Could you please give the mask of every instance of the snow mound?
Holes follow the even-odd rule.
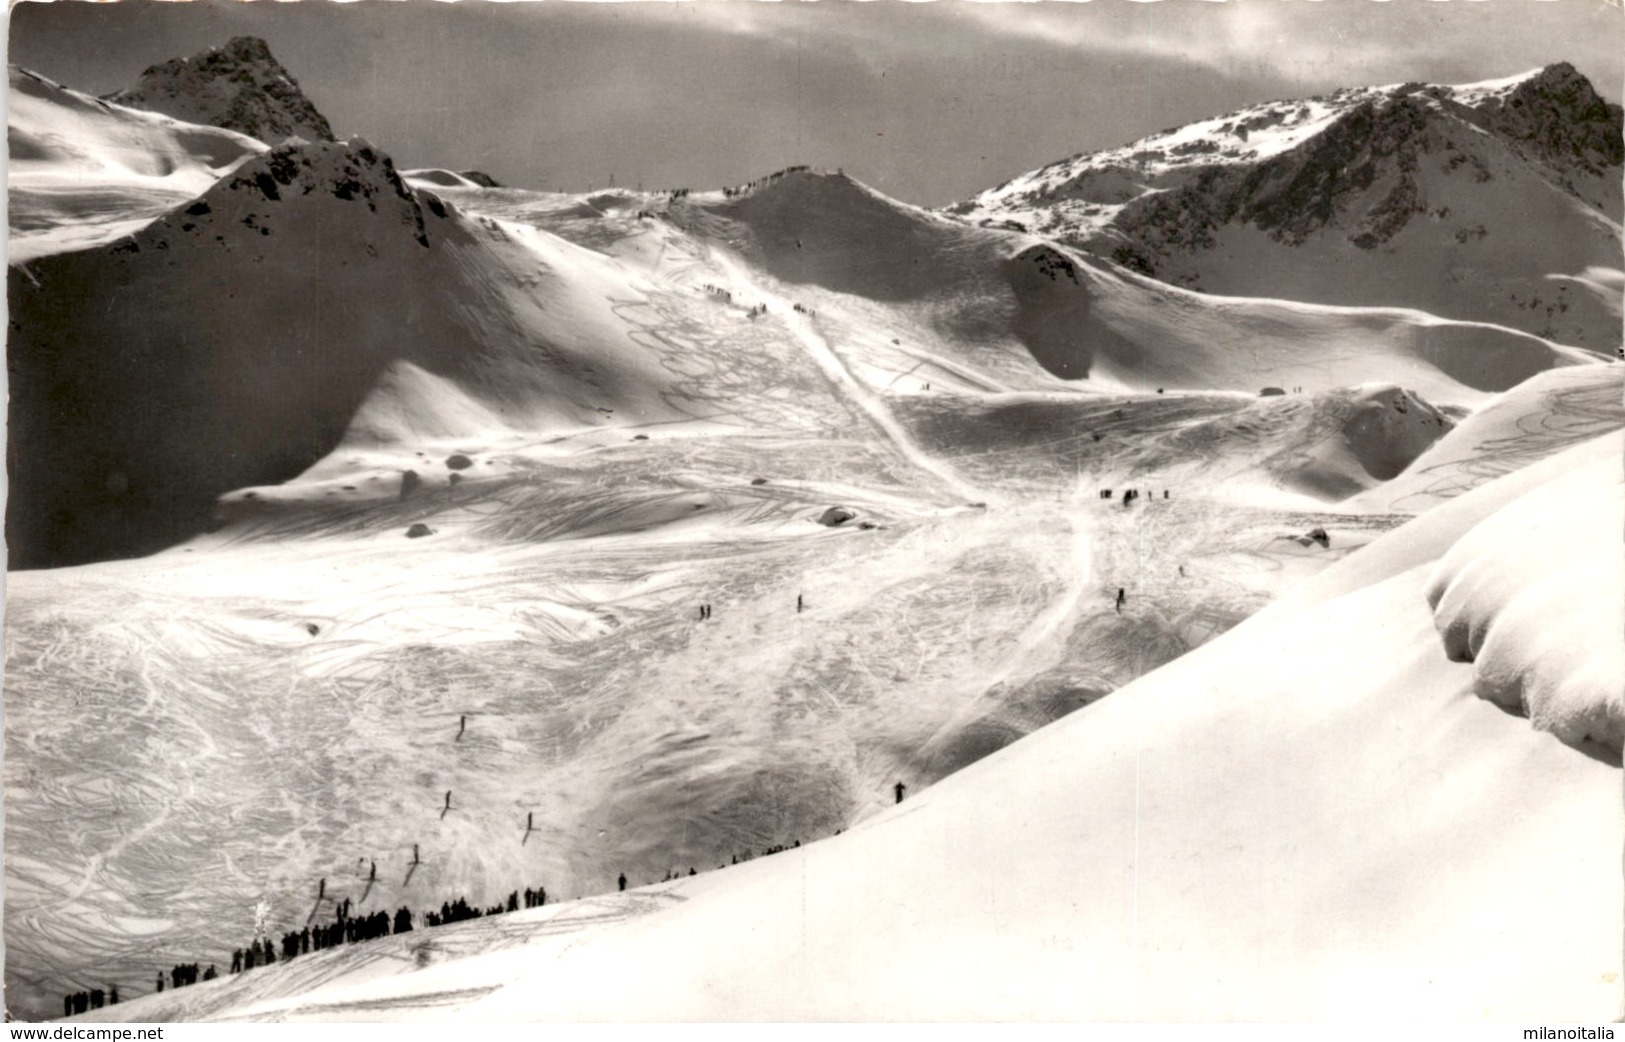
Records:
[[[482,187],[473,180],[452,171],[435,168],[402,171],[402,176],[413,185],[429,185],[441,187],[468,188]]]
[[[1515,501],[1474,527],[1445,554],[1428,580],[1426,594],[1449,657],[1474,663],[1474,690],[1480,697],[1528,716],[1533,725],[1579,747],[1600,746],[1618,758],[1625,735],[1625,608],[1618,591],[1625,587],[1625,559],[1619,551],[1620,532],[1625,526],[1625,494],[1617,467],[1601,460],[1576,470]]]
[[[1558,368],[1535,375],[1474,412],[1421,455],[1393,480],[1349,500],[1346,507],[1390,512],[1419,513],[1510,472],[1566,450],[1572,446],[1625,427],[1625,365],[1596,364]]]
[[[997,238],[885,196],[844,175],[799,171],[770,179],[768,186],[731,198],[697,200],[697,208],[740,227],[749,236],[745,254],[777,278],[788,283],[809,283],[878,300],[898,301],[945,293],[985,273],[986,255],[974,247],[998,242]]]
[[[388,365],[351,421],[343,439],[346,445],[358,447],[430,442],[464,436],[505,432],[508,428],[502,418],[454,382],[401,359]]]

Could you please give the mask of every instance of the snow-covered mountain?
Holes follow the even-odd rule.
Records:
[[[21,1019],[58,1015],[64,994],[117,981],[126,1002],[90,1015],[114,1019],[781,1017],[1322,1018],[1605,1017],[1617,1009],[1620,738],[1618,571],[1594,566],[1617,540],[1621,363],[1499,317],[1398,293],[1359,304],[1175,286],[1111,261],[1110,222],[1076,241],[904,205],[838,173],[796,168],[711,191],[539,193],[440,168],[405,171],[366,140],[269,140],[124,106],[14,70],[5,770],[7,1002]],[[1578,215],[1609,162],[1607,137],[1533,116],[1522,79],[1452,91],[1375,89],[1246,130],[1255,171],[1277,160],[1382,192],[1411,140],[1421,187],[1436,131],[1506,166],[1489,168],[1532,258],[1569,258]],[[333,919],[339,901],[361,916],[410,908],[415,930],[152,996],[153,974]],[[193,66],[242,66],[242,112],[293,111],[264,46],[233,41],[221,57],[160,66],[178,104],[213,120],[234,74],[194,82]],[[1364,188],[1326,208],[1249,195],[1312,246],[1341,233]],[[483,909],[541,884],[546,907],[427,930],[423,912],[460,897]],[[1198,188],[1207,175],[1168,159],[1162,187],[1127,186],[1120,213]],[[1415,216],[1368,252],[1413,267],[1434,257]],[[1567,285],[1604,289],[1620,266],[1616,250]],[[1387,151],[1349,143],[1378,123],[1391,128]],[[1542,87],[1585,111],[1578,85]],[[1540,173],[1567,150],[1571,181]]]
[[[234,37],[223,46],[149,67],[134,85],[109,96],[105,99],[129,107],[158,112],[189,122],[231,129],[276,146],[290,136],[312,141],[334,141],[333,130],[285,68],[275,59],[265,41],[254,36]]]
[[[1331,95],[1259,105],[1154,135],[1120,148],[1072,157],[1032,171],[946,211],[971,222],[1011,225],[1073,245],[1168,282],[1217,294],[1278,297],[1335,304],[1409,306],[1449,318],[1492,322],[1607,354],[1619,347],[1621,176],[1621,107],[1605,102],[1572,66],[1559,64],[1518,76],[1463,86],[1409,84],[1343,90]]]

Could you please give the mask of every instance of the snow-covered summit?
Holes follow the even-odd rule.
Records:
[[[945,211],[975,224],[1016,227],[1084,249],[1165,281],[1223,294],[1284,297],[1331,304],[1398,303],[1454,318],[1509,325],[1544,337],[1609,353],[1619,343],[1618,321],[1611,302],[1576,293],[1575,279],[1591,267],[1618,268],[1620,248],[1621,109],[1603,100],[1573,66],[1561,63],[1512,77],[1457,86],[1416,83],[1355,88],[1300,100],[1264,103],[1147,137],[1122,147],[1074,156],[1034,170]]]
[[[1239,166],[1269,160],[1299,147],[1364,106],[1380,106],[1412,98],[1435,112],[1463,107],[1490,119],[1493,129],[1512,139],[1534,139],[1532,124],[1543,118],[1547,124],[1572,125],[1593,154],[1581,157],[1599,166],[1621,163],[1620,110],[1601,99],[1584,76],[1565,62],[1503,78],[1453,86],[1411,83],[1351,88],[1303,99],[1264,102],[1180,127],[1169,128],[1116,148],[1078,154],[1015,177],[967,201],[947,207],[948,212],[972,218],[1022,219],[1053,230],[1061,223],[1040,214],[1045,208],[1061,209],[1081,233],[1108,225],[1118,205],[1152,191],[1178,186],[1184,177],[1214,166]],[[1514,121],[1503,114],[1531,109],[1528,119]]]
[[[218,126],[248,134],[273,145],[291,136],[324,142],[336,139],[326,119],[305,96],[296,81],[274,57],[264,39],[244,36],[231,39],[226,45],[186,58],[178,58],[149,67],[134,86],[108,97],[119,104],[161,112],[189,122]]]

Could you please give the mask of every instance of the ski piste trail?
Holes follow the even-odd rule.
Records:
[[[848,395],[886,435],[900,453],[917,467],[935,477],[969,502],[987,502],[987,492],[968,483],[951,468],[926,454],[880,400],[853,375],[813,326],[812,321],[782,297],[768,291],[751,279],[737,262],[723,250],[712,250],[712,259],[737,283],[768,304],[802,345],[830,382]]]
[[[713,249],[710,256],[734,282],[771,306],[834,385],[849,394],[908,460],[972,502],[987,502],[990,494],[960,477],[952,468],[926,454],[881,400],[855,377],[814,327],[811,319],[779,295],[770,292],[750,278],[736,259],[719,249]],[[1075,612],[1092,574],[1092,544],[1088,530],[1070,513],[1066,520],[1072,530],[1070,566],[1064,569],[1063,591],[1026,627],[1016,645],[986,679],[989,687],[1004,679],[1036,671],[1031,658]],[[948,733],[947,723],[937,734]],[[1078,495],[1081,485],[1074,489],[1074,498]]]

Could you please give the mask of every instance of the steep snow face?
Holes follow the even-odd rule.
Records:
[[[1449,657],[1474,663],[1474,691],[1481,697],[1528,717],[1532,725],[1582,749],[1598,750],[1618,763],[1625,734],[1625,604],[1618,593],[1625,587],[1625,561],[1618,544],[1625,523],[1625,496],[1616,459],[1586,465],[1503,508],[1465,534],[1438,563],[1427,583],[1427,597]]]
[[[197,196],[244,161],[265,151],[263,143],[232,131],[180,122],[163,115],[132,110],[68,89],[27,70],[10,67],[8,109],[9,162],[8,171],[9,261],[18,264],[45,255],[104,244],[142,227],[183,200]]]
[[[1493,322],[1609,354],[1620,344],[1616,302],[1608,292],[1590,293],[1580,279],[1587,269],[1620,270],[1620,109],[1599,99],[1584,78],[1564,65],[1509,80],[1460,88],[1417,84],[1344,91],[1330,97],[1262,106],[1156,135],[1131,146],[1054,163],[947,211],[983,225],[1011,222],[1176,284],[1223,294],[1264,295],[1338,304],[1401,304],[1452,318]]]
[[[334,141],[334,134],[327,121],[302,92],[293,78],[271,53],[264,40],[245,36],[188,58],[174,59],[148,68],[134,86],[110,96],[110,100],[126,106],[160,112],[189,122],[228,128],[276,145],[291,136],[313,141]]]

